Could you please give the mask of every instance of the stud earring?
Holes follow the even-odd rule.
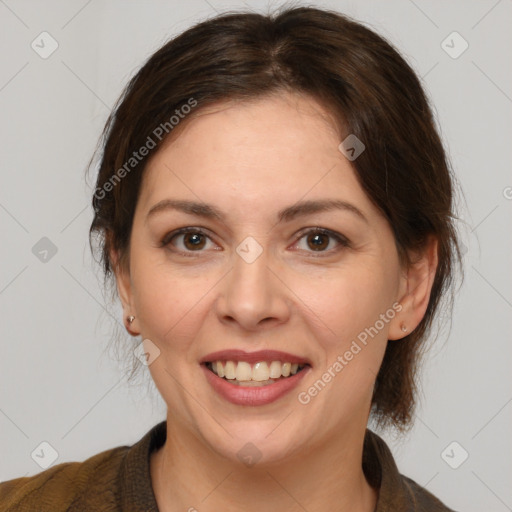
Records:
[[[132,315],[131,315],[127,317],[127,319],[130,325],[131,324],[132,324],[135,319],[136,318]]]
[[[403,332],[407,332],[408,329],[406,325],[404,324],[402,324],[401,329]]]

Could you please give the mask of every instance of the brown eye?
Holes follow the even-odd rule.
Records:
[[[323,233],[316,233],[307,235],[307,242],[312,249],[316,251],[325,249],[329,244],[329,236]]]
[[[203,248],[205,244],[204,235],[197,233],[185,233],[183,238],[185,247],[190,250],[201,249]]]
[[[314,228],[302,233],[297,246],[300,246],[300,240],[305,239],[305,247],[298,247],[308,252],[324,253],[329,254],[335,252],[341,248],[350,246],[349,241],[343,236],[335,232],[321,228]]]
[[[210,237],[200,229],[196,228],[184,228],[171,233],[165,236],[161,243],[161,247],[170,246],[175,247],[178,251],[183,253],[198,252],[203,252],[204,247],[205,248]]]

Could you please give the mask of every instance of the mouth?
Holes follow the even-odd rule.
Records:
[[[240,350],[225,350],[209,354],[200,361],[207,382],[212,390],[224,399],[236,405],[249,406],[260,406],[272,403],[288,395],[312,368],[311,362],[307,359],[287,353],[273,350],[264,350],[250,353]]]
[[[253,364],[246,361],[220,360],[203,363],[207,369],[216,375],[232,384],[245,387],[258,387],[270,385],[280,380],[286,379],[302,371],[309,365],[305,363],[282,362],[278,360],[270,361],[259,361]]]

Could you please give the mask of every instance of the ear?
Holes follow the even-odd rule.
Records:
[[[132,285],[130,275],[129,267],[121,261],[117,252],[112,249],[110,252],[110,258],[112,269],[115,275],[117,291],[123,308],[123,322],[126,329],[132,336],[136,336],[140,334],[138,330],[138,322],[137,313],[133,304]],[[128,318],[133,315],[136,318],[130,323]]]
[[[411,333],[419,324],[423,318],[427,309],[434,280],[438,264],[438,241],[436,237],[429,236],[422,250],[409,253],[411,263],[404,271],[401,279],[399,297],[399,302],[403,308],[400,311],[391,322],[388,337],[389,340],[397,340],[403,338]]]

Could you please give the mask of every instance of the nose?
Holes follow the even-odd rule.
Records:
[[[287,321],[290,313],[289,291],[279,274],[279,270],[267,257],[268,251],[264,249],[262,253],[255,261],[249,262],[235,253],[233,267],[220,284],[219,296],[216,302],[216,310],[218,317],[222,323],[238,326],[241,330],[254,331],[277,326]]]

